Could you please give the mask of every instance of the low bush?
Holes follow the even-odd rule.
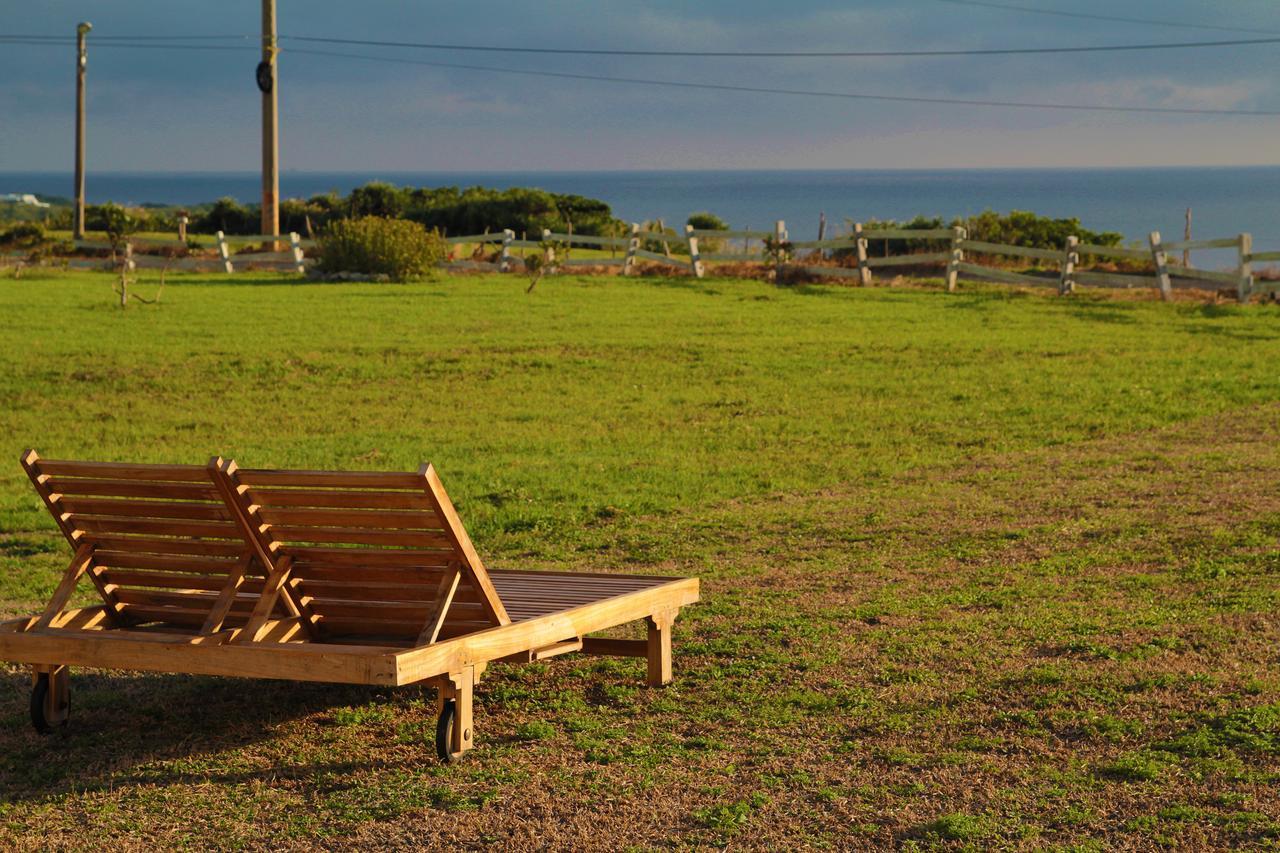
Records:
[[[44,228],[41,224],[33,222],[22,222],[12,226],[0,233],[0,246],[16,249],[29,249],[38,247],[46,241],[46,233]]]
[[[384,275],[395,281],[404,281],[425,276],[446,257],[447,250],[444,242],[436,232],[429,232],[419,224],[405,220],[368,216],[355,219],[339,220],[330,223],[320,238],[320,271],[327,273],[349,272],[371,275]]]

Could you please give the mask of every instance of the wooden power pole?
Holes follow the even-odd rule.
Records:
[[[279,232],[279,187],[277,61],[277,21],[275,0],[262,0],[262,56],[256,72],[257,85],[262,95],[262,178],[261,233],[276,236]]]
[[[82,22],[77,25],[76,106],[74,188],[74,211],[73,234],[74,239],[83,239],[85,228],[85,120],[86,110],[85,89],[87,58],[86,35],[93,28],[89,22]]]

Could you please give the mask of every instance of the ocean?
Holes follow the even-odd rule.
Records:
[[[415,186],[529,186],[598,198],[610,203],[616,215],[631,222],[662,218],[669,224],[681,224],[692,211],[712,211],[735,228],[770,229],[777,219],[785,220],[792,239],[815,238],[821,212],[835,229],[850,221],[911,218],[918,214],[950,218],[991,209],[1002,212],[1017,209],[1054,217],[1076,217],[1088,229],[1118,231],[1131,241],[1144,241],[1151,230],[1160,230],[1167,240],[1182,239],[1185,208],[1193,208],[1193,237],[1210,239],[1250,231],[1257,251],[1280,249],[1280,166],[1249,167],[1072,169],[538,172],[285,172],[282,176],[282,197],[306,197],[331,190],[342,192],[374,179]],[[88,173],[87,195],[90,202],[197,204],[228,195],[250,203],[259,197],[256,173]],[[66,196],[71,195],[71,173],[0,173],[0,194],[30,192]]]

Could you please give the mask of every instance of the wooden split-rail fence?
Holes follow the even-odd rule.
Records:
[[[77,250],[95,252],[114,252],[111,258],[72,257],[66,260],[67,267],[94,269],[162,269],[205,272],[214,270],[232,274],[253,269],[303,273],[312,259],[305,256],[305,250],[315,245],[314,241],[302,239],[296,232],[285,235],[229,235],[218,231],[211,246],[200,246],[199,249],[217,249],[217,258],[188,254],[192,248],[188,240],[130,237],[115,246],[107,241],[77,240],[73,245]],[[234,246],[287,245],[288,249],[235,252]]]
[[[1280,291],[1280,281],[1255,281],[1254,264],[1280,261],[1280,251],[1255,252],[1248,232],[1228,238],[1163,242],[1159,232],[1152,232],[1144,248],[1084,244],[1070,236],[1060,250],[971,240],[963,227],[939,229],[866,229],[855,223],[850,233],[828,239],[790,241],[784,221],[778,221],[772,231],[686,229],[684,235],[645,229],[634,223],[627,237],[601,237],[544,231],[539,240],[518,239],[512,230],[447,238],[451,245],[500,246],[495,260],[449,259],[447,268],[511,272],[518,262],[516,251],[533,249],[545,253],[552,270],[580,266],[620,266],[624,275],[633,273],[641,261],[663,264],[701,279],[711,264],[753,262],[771,264],[779,281],[795,269],[811,276],[855,279],[861,285],[870,285],[877,271],[899,267],[939,266],[948,290],[953,292],[962,279],[1054,288],[1065,295],[1080,287],[1155,288],[1166,301],[1175,289],[1232,290],[1242,303],[1254,294]],[[1170,263],[1170,252],[1235,249],[1238,262],[1233,270],[1217,271]],[[945,244],[946,248],[875,257],[868,252],[873,240]],[[613,252],[613,257],[555,257],[555,246],[571,250],[576,247]],[[1125,271],[1097,268],[1100,264],[1117,261],[1128,267],[1141,266],[1149,270]],[[1009,260],[1031,261],[1032,271],[1009,270]],[[700,251],[700,241],[720,248],[710,253]],[[985,259],[1001,259],[1003,266],[979,262]],[[743,251],[729,251],[740,244]]]

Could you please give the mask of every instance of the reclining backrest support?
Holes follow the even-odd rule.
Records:
[[[277,587],[293,591],[304,618],[325,638],[377,637],[424,644],[511,621],[433,468],[425,464],[415,473],[264,470],[239,468],[234,462],[215,459],[208,464],[246,536],[270,571],[263,601]],[[256,624],[251,620],[244,637],[252,641]]]
[[[33,451],[25,452],[20,462],[76,554],[38,627],[55,627],[79,580],[87,575],[99,592],[112,623],[119,625],[157,623],[210,633],[246,622],[262,585],[260,566],[252,566],[252,554],[212,478],[204,467],[192,465],[152,465],[43,460]]]

